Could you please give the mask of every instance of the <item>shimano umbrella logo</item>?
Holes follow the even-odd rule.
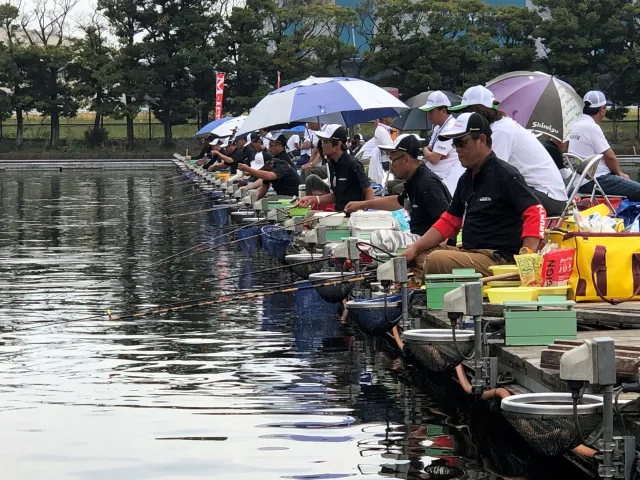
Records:
[[[545,130],[551,133],[559,133],[559,130],[550,125],[540,122],[533,122],[532,127],[533,129],[537,128],[540,129]]]

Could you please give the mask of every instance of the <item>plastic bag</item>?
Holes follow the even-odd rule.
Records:
[[[620,204],[616,212],[615,218],[622,218],[624,222],[625,227],[630,227],[639,216],[640,218],[640,202],[632,202],[625,198]]]
[[[523,286],[541,286],[542,277],[541,273],[542,269],[543,257],[539,254],[535,254],[515,255],[514,258],[519,269],[520,278]]]
[[[409,231],[410,229],[409,220],[407,212],[403,209],[398,209],[400,210],[393,211],[392,214],[394,222],[398,227],[399,231]]]

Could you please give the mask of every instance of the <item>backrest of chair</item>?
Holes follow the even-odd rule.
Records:
[[[603,154],[597,154],[589,157],[578,164],[569,181],[566,187],[566,191],[569,197],[569,201],[570,203],[577,194],[580,187],[586,178],[593,178],[600,160],[603,158]],[[574,157],[579,159],[579,157],[574,156]]]
[[[569,153],[564,153],[563,156],[566,161],[567,166],[568,165],[572,172],[574,172],[581,163],[583,163],[583,159],[577,155]]]
[[[599,162],[603,158],[603,154],[598,154],[589,157],[582,162],[575,171],[583,178],[588,178],[592,179],[595,175]]]

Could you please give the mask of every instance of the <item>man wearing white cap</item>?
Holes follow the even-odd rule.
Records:
[[[534,190],[549,216],[560,215],[564,209],[568,198],[566,193],[564,181],[552,158],[544,147],[533,134],[518,124],[503,112],[497,109],[497,105],[492,92],[483,86],[475,86],[465,90],[460,106],[450,107],[450,111],[462,111],[479,113],[489,122],[492,132],[493,150],[497,157],[507,162],[517,169],[523,176],[528,186]]]
[[[600,125],[607,112],[607,101],[603,92],[597,91],[590,91],[584,97],[583,116],[573,125],[570,135],[568,149],[569,153],[576,155],[583,159],[599,154],[604,156],[599,162],[595,176],[603,190],[605,194],[624,196],[635,202],[640,201],[640,183],[630,180],[628,176],[621,171],[617,158],[605,137]],[[593,181],[588,181],[578,190],[582,193],[591,193],[593,189]]]
[[[452,144],[452,140],[442,141],[437,137],[455,122],[455,120],[449,111],[451,103],[448,97],[441,91],[434,91],[429,96],[425,105],[419,109],[426,112],[429,120],[434,126],[433,133],[428,146],[424,147],[423,151],[424,157],[427,161],[427,166],[441,178],[449,190],[450,194],[453,195],[459,179],[465,171],[459,161],[457,153]]]

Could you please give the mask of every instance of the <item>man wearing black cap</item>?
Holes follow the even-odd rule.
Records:
[[[233,142],[235,148],[230,157],[220,152],[212,152],[213,155],[218,157],[230,168],[230,172],[232,176],[237,174],[238,166],[240,164],[250,165],[255,156],[255,150],[247,143],[248,135],[242,135],[236,137]]]
[[[448,274],[455,268],[472,268],[486,276],[491,275],[490,266],[500,264],[513,263],[514,254],[535,252],[538,248],[546,226],[546,212],[537,197],[516,168],[497,158],[492,149],[492,131],[486,119],[478,113],[467,113],[460,115],[453,126],[441,135],[444,140],[452,139],[462,165],[467,169],[459,180],[450,207],[425,234],[402,254],[410,262],[423,263],[423,271],[427,274]],[[445,239],[455,237],[462,227],[462,249],[441,245]]]
[[[295,167],[291,158],[291,157],[286,150],[288,140],[284,134],[280,134],[276,139],[271,139],[269,143],[269,150],[275,159],[277,158],[288,163],[295,169]]]
[[[272,184],[277,195],[286,196],[297,196],[298,192],[298,188],[301,181],[297,172],[287,155],[285,160],[269,153],[265,160],[264,166],[258,170],[239,163],[238,169],[244,173],[256,179],[254,183],[248,186],[247,189],[258,188],[257,199],[263,198]],[[273,144],[281,145],[278,141],[270,140],[270,149],[274,154]]]
[[[382,230],[374,231],[371,236],[371,243],[394,253],[399,247],[405,247],[414,243],[433,225],[448,208],[451,201],[451,196],[444,182],[419,159],[422,143],[416,135],[406,134],[399,136],[393,145],[382,145],[377,147],[388,154],[390,161],[390,167],[396,179],[404,181],[404,191],[399,195],[392,195],[367,201],[357,201],[348,203],[343,211],[350,213],[365,209],[373,209],[391,211],[397,210],[403,206],[410,212],[410,232],[404,232],[396,230]]]
[[[331,192],[321,195],[306,196],[300,199],[300,206],[308,206],[328,204],[335,204],[335,211],[341,212],[349,202],[355,201],[370,200],[374,199],[374,193],[362,164],[347,152],[347,131],[343,126],[331,125],[323,131],[316,134],[322,142],[323,153],[329,160]]]

